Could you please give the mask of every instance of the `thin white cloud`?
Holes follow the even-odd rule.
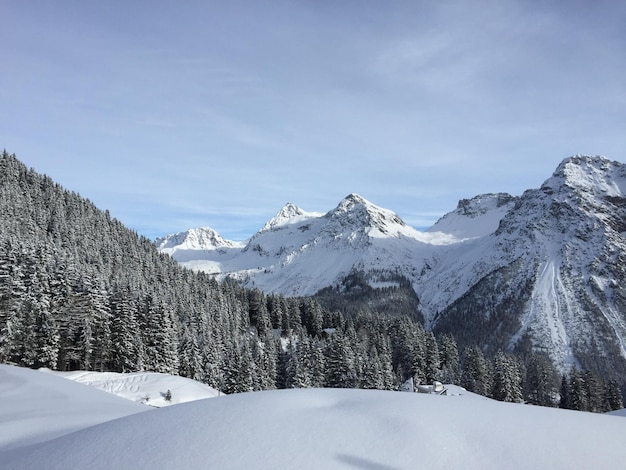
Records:
[[[165,3],[95,4],[41,6],[39,10],[17,3],[0,5],[5,24],[0,33],[0,48],[7,73],[0,76],[0,98],[4,111],[0,118],[0,143],[24,161],[121,216],[124,222],[156,235],[191,226],[210,225],[221,231],[252,234],[288,200],[310,211],[328,211],[350,192],[358,192],[375,203],[395,211],[417,227],[456,206],[458,199],[483,192],[506,191],[516,194],[545,180],[561,159],[576,152],[598,153],[626,161],[626,63],[625,5],[610,1],[559,3],[496,0],[484,2],[398,2],[382,7],[372,3],[328,2],[212,5],[194,1],[183,8]]]

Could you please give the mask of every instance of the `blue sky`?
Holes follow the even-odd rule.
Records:
[[[626,153],[626,2],[616,1],[320,1],[215,2],[113,1],[104,2],[6,0],[0,3],[0,58],[0,146],[65,187],[80,193],[133,229],[151,238],[200,226],[211,226],[227,238],[242,240],[252,235],[289,200],[307,211],[328,211],[352,191],[399,214],[407,223],[422,229],[456,206],[458,200],[482,193],[503,191],[518,195],[548,178],[562,159],[576,153],[604,155],[624,163]]]

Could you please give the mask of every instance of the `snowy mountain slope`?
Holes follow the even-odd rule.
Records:
[[[468,239],[475,239],[495,231],[501,218],[514,204],[515,198],[505,194],[487,194],[468,201],[461,201],[457,210],[445,216],[427,232],[420,232],[407,225],[393,212],[375,205],[356,194],[350,194],[334,209],[323,215],[307,212],[289,203],[240,249],[216,250],[213,241],[195,248],[194,259],[190,259],[187,242],[180,242],[187,235],[181,234],[157,241],[161,250],[188,267],[241,280],[246,286],[289,295],[310,295],[325,287],[338,284],[341,279],[354,270],[400,273],[419,284],[420,271],[427,270],[442,257],[456,249],[464,253]]]
[[[469,335],[483,329],[482,340],[489,344],[489,337],[497,328],[500,335],[500,347],[513,347],[526,340],[536,347],[546,348],[564,369],[571,363],[581,363],[586,368],[622,374],[626,371],[622,358],[626,357],[624,346],[626,337],[625,292],[622,286],[625,278],[626,242],[623,235],[626,218],[626,205],[622,190],[626,188],[626,166],[600,157],[578,157],[566,159],[539,189],[526,191],[502,220],[497,231],[475,244],[484,255],[471,268],[475,273],[469,281],[471,287],[445,309],[434,322],[444,331],[464,331]],[[440,266],[438,275],[449,281],[460,276],[461,267],[455,262]]]
[[[187,266],[238,279],[246,286],[289,295],[310,295],[327,286],[340,286],[343,279],[353,271],[369,273],[371,285],[387,285],[393,274],[408,279],[419,298],[420,312],[429,328],[456,333],[461,345],[479,343],[492,349],[535,348],[547,350],[564,371],[573,363],[593,369],[605,369],[626,377],[626,267],[626,165],[600,157],[576,156],[564,160],[540,188],[529,190],[517,198],[506,194],[487,194],[460,201],[456,209],[443,217],[425,233],[408,226],[393,212],[377,206],[352,193],[324,216],[307,213],[289,204],[242,248],[225,253],[210,249],[195,261],[172,255]]]
[[[432,233],[442,233],[451,235],[459,239],[465,239],[485,236],[494,232],[498,227],[500,221],[515,204],[517,198],[505,193],[478,195],[471,199],[464,199],[459,202],[456,209],[440,218],[427,232]]]
[[[185,232],[165,236],[154,241],[161,252],[171,255],[177,260],[181,262],[190,261],[201,258],[206,251],[216,252],[220,255],[224,255],[243,247],[243,244],[225,239],[215,231],[209,227],[190,229]]]
[[[192,260],[186,255],[181,255],[174,239],[167,241],[171,255],[181,263],[191,268],[238,279],[246,286],[289,295],[312,295],[320,289],[334,284],[355,269],[371,269],[396,271],[401,264],[407,271],[413,271],[416,260],[416,250],[421,251],[429,247],[456,242],[456,237],[441,233],[422,233],[407,225],[393,212],[376,206],[358,195],[350,194],[334,209],[323,215],[304,211],[289,203],[238,251],[213,250],[210,244]]]
[[[457,388],[454,396],[437,396],[385,391],[332,389],[301,389],[246,393],[210,400],[201,400],[116,419],[26,448],[0,449],[0,469],[46,468],[51,469],[84,468],[98,469],[113,468],[253,468],[348,469],[352,468],[393,469],[421,467],[461,469],[540,468],[562,469],[579,468],[616,468],[626,457],[624,442],[626,431],[622,417],[503,403],[476,396]],[[0,395],[0,403],[23,410],[31,403],[32,395]],[[65,380],[64,395],[71,397],[80,384]],[[44,396],[43,406],[54,408],[58,403],[57,396]],[[17,414],[7,420],[8,425],[21,417]]]
[[[253,255],[252,267],[255,261],[259,268],[233,274],[248,286],[289,295],[310,295],[322,288],[334,284],[355,269],[368,268],[375,265],[379,269],[395,269],[400,263],[410,266],[415,246],[425,244],[420,240],[428,237],[407,225],[393,212],[377,207],[356,194],[351,194],[341,201],[337,207],[324,215],[298,222],[276,229],[258,232],[249,242],[243,252]]]
[[[63,372],[39,369],[44,372],[62,377],[115,395],[125,399],[159,408],[201,399],[218,397],[221,393],[205,384],[186,378],[163,373],[147,372],[118,373],[114,372],[74,371]],[[169,400],[165,399],[169,389],[171,396]]]
[[[260,231],[263,232],[284,227],[288,225],[305,221],[312,218],[316,218],[324,214],[313,212],[306,212],[289,201],[273,218],[268,221]]]

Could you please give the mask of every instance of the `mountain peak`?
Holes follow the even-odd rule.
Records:
[[[375,228],[383,233],[387,233],[388,229],[393,225],[405,227],[406,225],[402,219],[393,212],[375,205],[359,195],[355,193],[351,193],[342,200],[337,207],[326,214],[326,217],[341,221],[341,225],[354,225],[360,228]]]
[[[612,161],[602,156],[576,155],[565,159],[561,162],[553,174],[542,186],[543,190],[557,191],[567,188],[586,193],[609,196],[622,196],[626,191],[626,165],[616,161]]]
[[[369,212],[374,211],[374,212],[382,210],[385,210],[373,204],[358,194],[352,193],[342,199],[336,208],[332,212],[351,212],[357,210],[364,210]]]
[[[356,193],[350,193],[349,195],[344,198],[344,200],[349,201],[351,201],[355,203],[369,203],[365,199],[358,194]]]
[[[319,216],[321,214],[307,212],[290,202],[287,202],[276,214],[276,215],[267,222],[260,231],[261,232],[267,231],[285,225],[301,221],[308,218]]]
[[[202,227],[190,229],[184,232],[181,232],[156,239],[155,243],[160,251],[167,253],[171,253],[179,249],[196,250],[204,250],[224,248],[232,248],[240,244],[225,239],[217,232],[209,227]]]

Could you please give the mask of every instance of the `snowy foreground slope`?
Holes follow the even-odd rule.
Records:
[[[124,399],[88,386],[73,383],[63,378],[38,371],[0,364],[0,451],[49,440],[64,434],[110,420],[152,409],[147,406]],[[0,468],[3,461],[0,456]]]
[[[137,413],[141,408],[120,408],[117,414],[127,416],[90,427],[28,447],[0,445],[0,469],[44,468],[49,469],[171,468],[268,469],[294,468],[305,469],[392,469],[429,468],[474,469],[529,468],[537,469],[620,468],[626,460],[626,420],[622,417],[500,403],[462,391],[460,395],[436,396],[396,392],[334,389],[301,389],[240,394],[193,402]],[[25,414],[32,418],[34,427],[65,419],[56,407],[71,411],[76,405],[76,396],[89,390],[94,394],[93,411],[84,406],[83,411],[88,415],[105,406],[99,399],[101,393],[74,382],[36,371],[0,366],[3,381],[9,384],[0,391],[0,405],[3,443],[16,421],[26,427]]]

